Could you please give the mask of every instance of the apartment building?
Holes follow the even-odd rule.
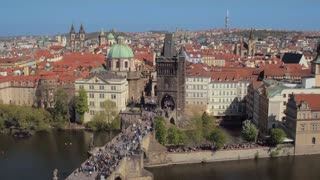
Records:
[[[86,90],[88,97],[89,112],[84,114],[84,122],[87,122],[91,120],[95,113],[99,111],[103,110],[102,105],[103,101],[109,100],[114,101],[119,112],[125,108],[127,104],[129,95],[128,89],[128,82],[126,78],[121,76],[116,76],[118,75],[106,72],[105,73],[93,74],[89,78],[83,79],[79,79],[75,81],[75,89],[77,93],[81,88]]]

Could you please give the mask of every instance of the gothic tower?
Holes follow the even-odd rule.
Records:
[[[314,74],[315,80],[315,87],[318,88],[320,87],[320,41],[317,48],[317,55],[316,60],[315,58],[312,62],[311,60],[312,66],[312,73]]]
[[[69,33],[70,39],[70,45],[71,49],[74,49],[75,48],[75,44],[76,34],[73,24],[72,25]]]
[[[248,45],[248,56],[253,57],[254,57],[256,49],[255,46],[255,40],[253,36],[253,30],[252,28],[249,36]]]
[[[85,33],[83,25],[81,24],[79,32],[80,47],[81,48],[85,47],[84,46],[85,38]]]
[[[183,113],[185,108],[185,75],[186,71],[185,62],[185,58],[183,54],[183,47],[178,55],[177,55],[173,38],[173,34],[166,34],[165,37],[163,50],[162,55],[156,58],[157,76],[157,86],[156,90],[157,98],[158,105],[165,111],[165,116],[170,119],[170,123],[178,123],[179,119]]]
[[[84,46],[85,38],[85,32],[82,24],[79,31],[79,33],[76,33],[74,28],[73,24],[72,24],[69,34],[70,38],[70,42],[69,45],[72,51],[76,51],[77,49],[77,51],[81,50]]]
[[[103,29],[103,27],[100,32],[99,39],[99,46],[106,45],[106,38],[105,33]]]

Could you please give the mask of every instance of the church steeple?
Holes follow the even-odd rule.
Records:
[[[70,34],[75,34],[75,32],[74,25],[72,23],[70,30]]]
[[[249,40],[253,40],[254,39],[253,34],[253,29],[251,28],[249,36]]]
[[[312,66],[312,73],[314,74],[315,80],[315,87],[320,87],[320,42],[318,43],[317,52],[317,56],[312,62],[311,60]]]
[[[98,36],[99,40],[99,46],[107,44],[106,43],[106,38],[105,33],[103,28],[101,28],[99,38]]]
[[[79,32],[79,34],[85,34],[84,28],[82,24],[81,24]]]

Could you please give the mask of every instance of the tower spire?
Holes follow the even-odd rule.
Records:
[[[228,30],[229,30],[230,23],[229,20],[230,22],[229,14],[229,10],[227,10],[225,20],[225,29]]]
[[[253,40],[253,28],[251,28],[249,36],[249,40]]]
[[[70,34],[75,34],[75,32],[74,25],[72,23],[70,30]]]
[[[85,34],[84,28],[82,24],[81,24],[79,32],[81,34]]]

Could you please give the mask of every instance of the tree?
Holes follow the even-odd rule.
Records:
[[[54,100],[54,104],[53,117],[56,122],[58,122],[63,123],[67,121],[65,120],[69,120],[69,99],[68,95],[64,89],[60,88],[55,92]]]
[[[270,133],[270,137],[269,142],[273,145],[275,146],[283,142],[286,136],[286,134],[283,130],[279,128],[274,128],[276,129],[271,129]]]
[[[258,130],[255,126],[255,125],[250,122],[250,120],[247,120],[243,122],[242,130],[241,134],[244,139],[249,142],[256,142],[258,134]]]
[[[88,98],[87,93],[84,89],[80,89],[79,92],[78,96],[76,96],[76,112],[80,115],[80,119],[82,123],[84,119],[84,113],[89,111],[88,102]]]
[[[121,123],[120,116],[119,115],[115,117],[111,123],[110,127],[111,125],[111,129],[115,130],[119,130],[121,127]]]
[[[226,139],[227,141],[226,135],[224,131],[218,128],[215,128],[210,134],[208,140],[216,145],[217,149],[221,149],[226,142]]]
[[[160,144],[165,145],[166,145],[167,141],[167,130],[164,124],[164,122],[161,118],[157,118],[155,121],[155,122],[156,138]]]
[[[213,130],[215,126],[214,124],[215,118],[213,116],[209,116],[205,111],[202,115],[201,120],[202,118],[202,132],[204,137],[208,137],[210,133],[210,131],[212,131]]]
[[[113,118],[117,115],[116,103],[110,100],[105,100],[107,101],[102,102],[102,106],[104,110],[102,111],[105,113],[107,120],[108,123],[111,123]]]
[[[180,142],[180,132],[178,128],[174,126],[172,126],[168,129],[168,133],[167,138],[169,144],[178,145]]]

